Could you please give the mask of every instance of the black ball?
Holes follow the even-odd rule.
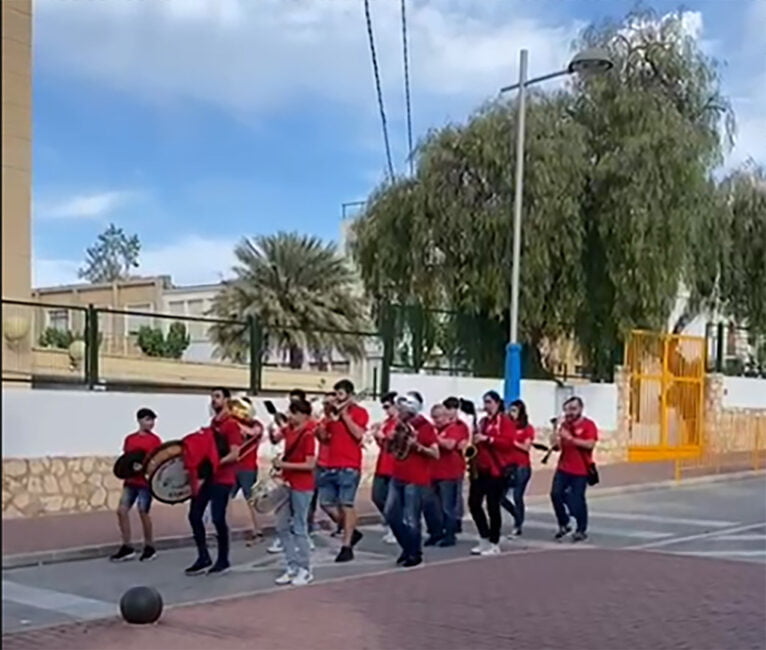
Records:
[[[163,607],[163,603],[162,598],[158,591],[152,587],[144,586],[138,586],[132,588],[125,592],[120,601],[120,611],[124,620],[131,624],[150,624],[155,622],[160,618]]]

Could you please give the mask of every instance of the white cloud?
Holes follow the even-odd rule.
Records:
[[[41,64],[134,93],[148,102],[200,101],[240,115],[253,116],[320,98],[355,107],[363,104],[374,117],[374,91],[361,1],[319,0],[166,0],[162,2],[62,2],[58,0],[36,0],[36,49]],[[432,99],[461,96],[474,102],[495,94],[498,88],[514,78],[519,49],[525,47],[531,50],[530,65],[532,74],[558,69],[567,61],[571,41],[581,25],[573,21],[553,26],[529,14],[525,4],[507,0],[483,0],[479,3],[460,0],[409,1],[409,28],[412,81],[416,95]],[[402,91],[401,35],[399,2],[380,0],[371,2],[376,40],[389,109],[399,113]]]
[[[34,214],[36,218],[53,219],[99,219],[112,213],[132,198],[133,193],[125,191],[106,191],[96,193],[76,195],[57,200],[44,200],[34,206]]]
[[[210,239],[193,235],[166,244],[148,248],[141,252],[139,269],[134,270],[135,274],[147,276],[160,275],[170,275],[175,284],[196,284],[217,282],[231,275],[230,270],[234,262],[233,248],[236,242],[230,239]],[[33,286],[42,287],[81,282],[76,275],[80,265],[79,261],[64,259],[33,259]]]

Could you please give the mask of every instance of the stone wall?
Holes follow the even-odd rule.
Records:
[[[119,501],[122,484],[112,473],[114,457],[92,457],[74,458],[54,457],[34,459],[4,459],[2,471],[2,510],[4,518],[25,517],[53,514],[74,513],[116,508]]]
[[[80,457],[50,457],[31,459],[3,459],[2,476],[2,518],[33,517],[47,515],[92,512],[102,510],[114,510],[118,505],[123,483],[112,474],[115,456],[85,456]],[[622,437],[616,432],[601,432],[601,439],[597,448],[596,460],[601,465],[624,461],[625,449]],[[361,486],[366,488],[371,484],[377,459],[377,449],[372,442],[366,447],[363,459]],[[263,472],[269,467],[274,452],[266,446],[261,448],[259,455],[259,466]],[[551,430],[541,429],[537,435],[538,440],[547,441]],[[540,468],[541,453],[533,453],[534,467]],[[555,464],[555,457],[549,463]]]

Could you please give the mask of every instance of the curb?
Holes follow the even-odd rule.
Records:
[[[682,489],[699,485],[713,484],[766,476],[766,469],[714,474],[679,480],[670,479],[649,483],[637,483],[623,486],[591,488],[588,493],[589,499],[594,499],[666,489]],[[40,552],[16,554],[3,556],[2,565],[3,570],[101,558],[105,558],[115,547],[114,543]],[[161,538],[156,541],[155,546],[158,551],[189,547],[193,542],[191,535],[184,535]],[[359,515],[359,525],[370,525],[380,521],[379,515],[375,514]],[[240,541],[245,539],[248,529],[241,528],[230,531],[231,541]],[[527,503],[548,502],[548,495],[536,495],[528,497]],[[276,532],[273,526],[265,526],[262,531],[267,535],[272,535]]]
[[[3,556],[2,563],[2,570],[13,569],[101,558],[105,559],[116,547],[115,543],[105,544],[29,553],[23,553]],[[191,535],[163,537],[155,540],[155,548],[159,551],[190,547],[194,543]],[[241,541],[245,539],[249,529],[245,528],[230,529],[230,538],[232,542]],[[358,516],[359,525],[369,525],[380,521],[379,515],[368,514]],[[265,536],[274,535],[276,531],[272,524],[261,528]]]

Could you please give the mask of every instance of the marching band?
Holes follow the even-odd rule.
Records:
[[[553,421],[549,444],[538,443],[523,400],[516,400],[506,407],[500,395],[493,390],[483,394],[481,418],[474,403],[454,396],[432,406],[427,419],[422,395],[414,390],[400,396],[391,391],[380,398],[384,419],[369,426],[369,412],[357,402],[353,383],[343,379],[324,397],[319,417],[302,391],[291,391],[287,413],[280,413],[270,401],[265,404],[273,423],[267,428],[270,442],[283,450],[273,456],[270,471],[258,478],[258,449],[264,431],[249,397],[232,397],[225,387],[211,391],[211,424],[179,440],[163,443],[153,431],[157,415],[147,407],[137,411],[139,430],[126,437],[122,455],[115,464],[114,474],[125,481],[117,515],[123,545],[109,559],[121,561],[135,558],[127,512],[137,503],[145,539],[142,562],[156,557],[149,511],[153,497],[168,504],[190,501],[188,516],[198,554],[186,575],[223,573],[229,569],[229,530],[226,516],[229,502],[241,490],[252,514],[253,540],[258,540],[258,515],[273,513],[277,538],[268,551],[285,553],[286,569],[275,583],[301,585],[313,580],[311,568],[315,509],[318,502],[342,539],[335,562],[350,562],[363,535],[357,527],[356,497],[361,478],[363,451],[371,443],[378,449],[370,498],[386,524],[385,542],[399,544],[398,566],[415,567],[423,561],[423,546],[454,547],[462,530],[464,483],[468,486],[468,508],[479,538],[470,553],[483,556],[499,554],[503,508],[513,519],[511,539],[522,535],[525,515],[524,495],[532,474],[532,449],[544,451],[543,465],[552,453],[559,453],[549,495],[558,528],[554,536],[558,541],[571,533],[573,543],[587,539],[588,514],[585,490],[599,481],[592,453],[599,437],[596,424],[585,416],[582,399],[573,396],[564,403],[562,414]],[[203,515],[209,505],[217,537],[218,557],[214,563],[207,549]],[[427,538],[423,541],[422,522],[426,522]]]

